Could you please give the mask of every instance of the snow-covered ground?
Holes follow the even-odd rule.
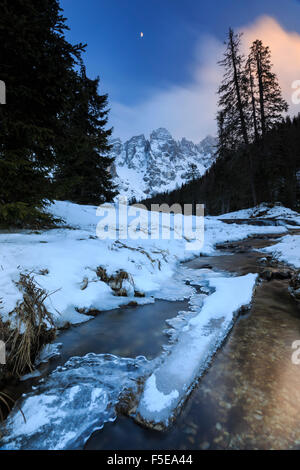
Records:
[[[295,226],[300,226],[300,214],[297,212],[285,207],[278,203],[274,205],[263,203],[256,207],[228,213],[217,217],[224,220],[229,219],[233,220],[244,219],[260,219],[280,221],[282,225],[291,228],[295,228]],[[300,235],[285,235],[274,245],[260,250],[272,254],[277,259],[297,268],[300,268]]]
[[[296,268],[300,268],[300,235],[287,235],[282,237],[276,245],[265,248],[261,251],[268,253],[272,253],[273,257],[292,266]]]
[[[300,217],[299,213],[283,206],[279,203],[274,205],[270,204],[263,203],[252,208],[240,210],[235,212],[227,213],[217,217],[223,219],[250,219],[254,218],[263,219],[270,219],[286,221],[287,224],[289,222],[293,225],[300,225]]]
[[[35,233],[27,231],[0,234],[0,290],[3,301],[1,315],[4,320],[22,297],[16,285],[20,273],[32,273],[38,285],[53,294],[46,300],[47,309],[52,313],[57,325],[82,322],[92,318],[85,313],[92,309],[105,310],[121,306],[133,300],[139,303],[155,302],[155,298],[174,300],[190,298],[190,309],[169,321],[169,341],[160,357],[152,361],[142,358],[121,358],[107,354],[72,358],[63,367],[56,370],[29,394],[22,399],[21,406],[26,415],[27,423],[22,422],[22,417],[17,408],[10,415],[2,445],[6,448],[80,448],[93,431],[116,417],[114,407],[124,389],[130,387],[134,391],[137,376],[147,378],[138,409],[141,420],[167,424],[192,387],[194,382],[207,366],[212,355],[223,341],[233,324],[236,310],[250,302],[256,278],[254,274],[237,277],[224,273],[216,273],[208,269],[193,270],[182,266],[181,262],[203,254],[214,254],[216,244],[245,238],[255,234],[275,234],[288,232],[285,226],[264,226],[229,224],[223,222],[217,217],[205,217],[204,245],[194,246],[191,239],[173,237],[177,229],[173,217],[187,217],[171,215],[170,220],[159,218],[152,226],[153,232],[170,229],[171,239],[151,239],[143,223],[132,231],[133,237],[127,239],[123,236],[128,227],[127,221],[114,228],[114,206],[105,205],[105,220],[110,222],[109,234],[115,238],[103,238],[99,229],[100,212],[94,206],[82,206],[66,202],[56,202],[50,208],[52,214],[65,220],[66,227]],[[123,286],[128,296],[118,296],[109,284],[101,280],[97,274],[99,266],[110,276],[121,270],[126,271],[129,275]],[[278,245],[274,245],[271,250],[280,249],[286,254],[284,247],[296,245],[299,254],[298,238],[286,235]],[[141,209],[139,221],[148,221],[149,213]],[[250,217],[258,209],[251,209],[236,218]],[[277,210],[275,217],[280,217],[290,211],[283,208]],[[202,286],[202,293],[195,290],[194,285]],[[134,296],[137,291],[145,297]],[[296,221],[297,213],[290,215]]]
[[[87,312],[94,309],[101,310],[116,308],[133,300],[139,303],[153,302],[153,298],[180,299],[186,296],[184,287],[177,282],[175,274],[179,263],[198,255],[213,253],[216,243],[241,239],[256,233],[279,233],[285,231],[285,227],[257,227],[224,223],[213,217],[205,217],[204,246],[198,249],[190,250],[186,239],[151,239],[145,234],[145,239],[98,239],[95,231],[100,220],[96,207],[79,205],[66,202],[57,202],[49,208],[52,214],[65,220],[67,227],[39,232],[0,233],[1,252],[0,257],[0,288],[2,303],[1,315],[4,320],[22,297],[16,285],[20,273],[32,273],[38,285],[52,294],[46,300],[46,306],[52,314],[57,325],[61,326],[67,322],[78,323],[87,320],[91,317],[81,312]],[[130,274],[133,284],[127,283],[128,297],[116,296],[108,284],[100,280],[96,273],[98,266],[105,268],[109,276],[123,269]],[[113,219],[114,211],[112,205],[107,206],[108,219]],[[146,297],[134,297],[134,290],[142,292]],[[148,219],[148,212],[141,210],[141,218]],[[172,222],[175,216],[171,215],[171,234],[175,234]]]

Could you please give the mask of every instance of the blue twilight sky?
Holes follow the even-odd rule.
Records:
[[[295,32],[300,34],[300,1],[294,0],[149,0],[59,0],[71,30],[66,34],[73,44],[80,41],[88,44],[85,58],[88,74],[92,77],[100,74],[101,82],[101,91],[109,93],[111,112],[110,124],[115,127],[115,133],[124,138],[143,132],[147,134],[154,128],[161,126],[168,127],[177,139],[184,135],[195,140],[200,140],[206,132],[214,132],[213,116],[215,104],[210,109],[210,102],[206,103],[207,96],[211,94],[211,101],[215,100],[210,89],[206,94],[203,86],[222,50],[221,46],[229,26],[235,29],[249,28],[262,17],[274,20],[287,33]],[[201,115],[196,113],[195,102],[198,96]],[[211,84],[211,89],[218,83],[215,75]],[[199,133],[194,121],[199,119]],[[210,112],[209,116],[205,116],[205,111]],[[176,103],[181,110],[176,111]],[[193,125],[189,128],[189,119]],[[264,28],[263,23],[257,28]],[[145,35],[140,38],[140,31]],[[199,91],[200,81],[202,86]]]

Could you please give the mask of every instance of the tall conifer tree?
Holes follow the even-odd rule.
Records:
[[[73,105],[66,114],[61,116],[61,134],[55,145],[55,149],[57,160],[57,168],[55,176],[56,194],[58,198],[70,200],[74,202],[88,204],[99,204],[105,201],[111,201],[116,194],[109,169],[113,160],[108,155],[111,146],[108,141],[112,129],[106,129],[108,111],[107,106],[107,95],[98,94],[99,78],[92,80],[87,77],[85,67],[81,61],[81,68],[76,77],[77,84],[73,98]]]
[[[26,223],[37,216],[36,209],[44,206],[47,198],[51,196],[49,172],[54,163],[53,147],[55,140],[58,121],[57,116],[62,113],[67,103],[73,74],[72,69],[83,48],[82,44],[73,46],[65,40],[64,32],[67,28],[57,0],[1,0],[0,27],[0,79],[5,82],[7,93],[7,104],[0,106],[0,223],[11,224]]]
[[[269,46],[264,46],[261,40],[257,40],[252,43],[248,60],[248,65],[254,72],[256,80],[256,91],[257,101],[259,104],[258,110],[259,122],[261,133],[264,136],[267,130],[271,129],[273,125],[282,121],[282,114],[288,110],[288,105],[283,98],[276,74],[272,70],[273,65],[271,61],[271,54]],[[256,107],[255,108],[255,112],[257,112]]]
[[[222,83],[218,91],[219,99],[218,106],[219,104],[218,122],[222,124],[222,137],[228,145],[235,147],[242,143],[247,145],[249,142],[247,118],[248,100],[248,83],[245,71],[245,59],[240,50],[241,42],[241,34],[236,34],[230,27],[226,43],[226,50],[223,58],[218,64],[224,68],[224,74]],[[224,142],[219,143],[223,146]]]

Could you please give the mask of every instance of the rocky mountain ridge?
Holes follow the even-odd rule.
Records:
[[[146,139],[144,135],[135,136],[123,143],[120,139],[111,139],[112,148],[111,154],[115,159],[111,171],[120,194],[126,195],[129,200],[133,199],[140,200],[166,190],[172,190],[194,177],[203,175],[215,160],[216,137],[208,136],[198,144],[192,142],[184,138],[177,142],[168,131],[164,128],[159,128],[150,133],[150,138]]]

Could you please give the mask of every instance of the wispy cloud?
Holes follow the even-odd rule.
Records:
[[[114,135],[125,139],[141,133],[148,135],[154,128],[165,127],[177,138],[185,137],[197,142],[208,134],[216,134],[215,116],[217,107],[217,98],[216,91],[220,82],[222,72],[216,62],[221,58],[225,46],[212,36],[201,36],[198,41],[195,52],[194,61],[191,65],[191,81],[180,87],[174,86],[167,90],[155,90],[151,97],[133,107],[125,106],[121,103],[115,102],[111,104],[111,123],[115,129]],[[291,103],[292,89],[292,82],[300,78],[300,34],[284,30],[282,26],[271,17],[265,16],[259,18],[252,24],[240,28],[244,33],[244,47],[246,54],[252,41],[258,38],[271,48],[274,67],[279,79],[285,98],[290,105],[290,114],[300,113],[300,106]]]

